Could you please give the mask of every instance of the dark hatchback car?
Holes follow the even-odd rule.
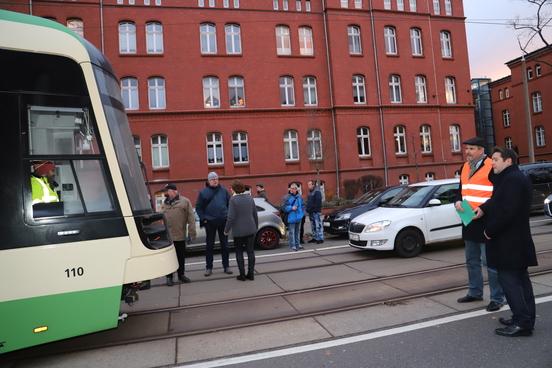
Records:
[[[374,209],[382,204],[387,202],[402,190],[406,186],[389,186],[371,190],[354,200],[352,204],[340,207],[324,217],[323,222],[324,231],[330,234],[337,235],[348,235],[348,229],[350,221],[356,217],[366,212]]]
[[[543,204],[545,200],[552,192],[552,162],[538,162],[540,163],[523,164],[519,165],[520,170],[529,178],[532,184],[532,191],[533,189],[531,208],[532,211],[543,211]]]

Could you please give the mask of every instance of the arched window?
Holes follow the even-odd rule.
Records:
[[[412,55],[417,56],[422,56],[423,54],[422,39],[422,33],[421,29],[417,28],[411,28],[410,31]]]
[[[385,26],[384,29],[385,46],[386,54],[395,55],[397,54],[397,50],[396,33],[395,27],[389,26]]]
[[[222,134],[218,132],[208,132],[206,138],[207,156],[208,164],[213,165],[224,164],[223,151],[223,147]]]
[[[275,30],[276,34],[276,38],[277,54],[280,55],[291,55],[291,50],[290,31],[289,27],[284,25],[278,25]]]
[[[358,55],[362,53],[362,49],[361,38],[360,27],[356,25],[350,25],[347,29],[348,38],[349,52],[349,53],[354,55]]]
[[[452,48],[451,33],[447,31],[441,31],[440,34],[441,49],[442,57],[445,58],[452,58]]]
[[[545,136],[545,130],[543,126],[537,126],[535,129],[535,136],[536,140],[535,140],[537,148],[538,147],[542,147],[546,145]]]
[[[400,76],[398,75],[391,75],[389,78],[389,86],[390,102],[393,103],[401,103],[402,101],[401,85]]]
[[[542,68],[540,64],[536,64],[535,67],[535,73],[536,77],[540,77],[542,74]]]
[[[366,103],[366,99],[365,82],[364,76],[360,75],[353,75],[352,79],[353,99],[354,104],[364,104]]]
[[[368,127],[361,127],[357,128],[357,141],[358,153],[359,157],[367,157],[371,155],[370,136],[370,131]]]
[[[445,78],[445,92],[446,102],[449,104],[456,104],[457,102],[456,94],[455,79],[454,77],[449,76]]]
[[[157,22],[147,22],[146,25],[146,48],[148,54],[161,54],[164,52],[163,39],[163,28],[161,23]]]
[[[317,89],[316,78],[312,76],[308,76],[303,78],[303,83],[304,105],[307,106],[317,106]]]
[[[410,11],[412,12],[416,12],[417,10],[417,1],[415,0],[409,0]]]
[[[397,125],[399,126],[395,126],[394,130],[395,146],[395,154],[402,155],[407,153],[406,138],[406,130],[405,126],[401,125]]]
[[[138,86],[138,82],[136,78],[132,77],[121,78],[121,93],[124,106],[126,110],[137,110],[139,107]]]
[[[433,6],[434,14],[436,15],[440,15],[440,0],[433,0]]]
[[[229,24],[225,26],[226,50],[227,54],[241,54],[242,51],[241,46],[241,32],[240,25],[236,24]]]
[[[308,132],[307,140],[308,146],[308,154],[310,160],[320,160],[323,158],[322,149],[322,135],[320,130],[316,129],[313,129]]]
[[[404,185],[408,185],[409,183],[409,175],[407,174],[401,174],[399,177],[399,184]]]
[[[420,128],[420,136],[421,152],[426,154],[432,152],[431,131],[431,127],[428,125],[422,125]]]
[[[294,82],[293,77],[289,76],[283,76],[279,78],[280,97],[281,101],[281,106],[295,106],[294,93]]]
[[[504,141],[505,143],[505,147],[511,149],[512,149],[513,144],[512,143],[512,138],[510,137],[505,137]]]
[[[299,160],[298,134],[296,130],[287,130],[284,134],[284,153],[286,161],[295,161]]]
[[[71,18],[67,20],[67,28],[68,28],[82,37],[84,37],[84,24],[81,18]]]
[[[232,136],[232,140],[233,158],[234,163],[245,163],[249,162],[248,147],[248,137],[246,132],[233,132]]]
[[[122,54],[132,54],[136,53],[136,28],[134,22],[120,22],[119,25],[119,52]]]
[[[166,107],[165,84],[165,80],[160,77],[153,77],[148,79],[148,87],[149,109],[165,109]]]
[[[200,45],[202,54],[216,54],[217,52],[216,32],[216,28],[214,24],[208,23],[204,23],[200,25]]]
[[[210,76],[212,77],[207,77],[203,78],[203,88],[204,108],[220,108],[220,97],[219,78]]]
[[[310,27],[302,26],[304,27],[299,27],[298,34],[299,32],[299,38],[300,54],[303,55],[314,55],[313,40],[312,30]]]
[[[155,135],[151,137],[152,160],[152,165],[153,169],[165,168],[169,167],[169,158],[168,143],[168,139],[166,135]]]
[[[505,127],[509,127],[511,124],[510,119],[510,115],[509,110],[503,110],[502,112],[503,126]]]
[[[532,94],[533,110],[534,113],[537,113],[542,112],[542,97],[540,92],[536,92]]]
[[[444,0],[445,4],[445,13],[447,16],[451,16],[453,15],[452,6],[452,0]]]
[[[451,149],[452,152],[461,152],[461,141],[460,130],[460,126],[456,124],[454,124],[449,126],[450,139]]]
[[[396,4],[398,12],[399,11],[404,11],[404,0],[396,0]]]
[[[427,96],[426,77],[422,75],[418,75],[415,78],[416,103],[428,103]]]
[[[139,136],[133,135],[133,139],[134,145],[139,161],[142,161],[142,154],[141,141]]]
[[[229,101],[230,107],[245,107],[244,79],[240,76],[231,76],[228,81],[228,85]]]
[[[435,180],[435,173],[431,172],[427,172],[425,175],[425,180],[427,181],[431,181]]]

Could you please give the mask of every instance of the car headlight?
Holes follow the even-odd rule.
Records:
[[[550,203],[551,202],[550,198],[546,198],[544,201],[545,206],[546,205]]]
[[[381,221],[370,224],[366,226],[365,227],[363,231],[364,232],[376,232],[381,231],[388,227],[391,223],[391,221],[387,220],[383,220],[385,221]]]
[[[344,213],[346,214],[341,214],[336,217],[336,220],[346,220],[350,219],[351,215],[351,213]]]

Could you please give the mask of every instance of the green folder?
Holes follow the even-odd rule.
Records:
[[[463,212],[456,210],[458,211],[456,211],[465,227],[466,226],[472,221],[475,214],[469,203],[464,199],[461,205],[464,210]]]

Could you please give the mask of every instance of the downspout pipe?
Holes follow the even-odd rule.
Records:
[[[100,36],[101,52],[103,53],[105,52],[104,47],[104,26],[103,7],[103,0],[100,0]]]

